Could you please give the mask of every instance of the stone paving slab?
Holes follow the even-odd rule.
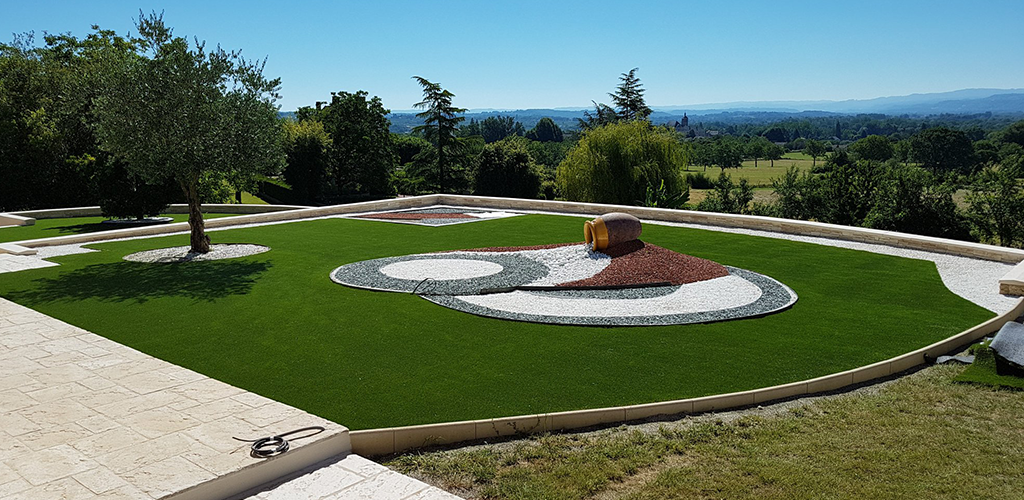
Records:
[[[40,268],[57,266],[58,264],[30,256],[23,256],[8,254],[0,254],[0,273],[14,272],[23,270]]]
[[[308,469],[297,477],[270,484],[244,498],[248,500],[360,500],[364,499],[385,500],[459,500],[459,497],[427,484],[396,472],[358,455],[351,454],[341,459],[321,466]]]
[[[177,498],[210,498],[203,488],[227,478],[249,488],[351,450],[347,429],[342,426],[150,356],[6,300],[0,298],[0,498],[38,499],[69,498],[79,499],[110,498],[156,499],[173,495]],[[317,424],[328,430],[308,439],[291,441],[292,450],[271,460],[250,457],[249,444],[233,440],[232,436],[257,438]],[[284,463],[299,463],[293,469],[281,471]],[[274,475],[256,480],[267,470],[279,471]]]

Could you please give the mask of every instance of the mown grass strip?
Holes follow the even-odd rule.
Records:
[[[526,500],[553,499],[736,499],[759,498],[788,499],[821,498],[846,499],[875,498],[1019,498],[1024,482],[1019,466],[1024,447],[1019,437],[1024,430],[1024,392],[997,390],[953,382],[963,366],[935,366],[883,386],[804,403],[792,402],[783,407],[707,416],[580,434],[550,435],[495,445],[399,456],[385,464],[468,497]]]

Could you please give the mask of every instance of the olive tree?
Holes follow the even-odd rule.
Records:
[[[269,80],[262,75],[264,64],[244,59],[238,51],[229,52],[219,48],[207,50],[204,42],[189,43],[185,38],[173,36],[171,29],[165,26],[161,15],[140,13],[136,53],[108,58],[102,92],[94,101],[100,147],[123,161],[129,171],[152,183],[170,180],[179,186],[189,206],[191,252],[204,253],[210,249],[209,237],[205,234],[201,203],[205,195],[220,190],[227,183],[279,170],[283,164],[282,134],[274,102],[278,96],[279,79]]]

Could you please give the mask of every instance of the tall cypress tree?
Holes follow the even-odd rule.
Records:
[[[437,168],[439,191],[445,192],[446,169],[449,156],[460,146],[456,135],[459,123],[465,119],[461,114],[466,112],[466,109],[456,107],[452,105],[453,94],[436,83],[431,82],[419,76],[412,77],[423,87],[423,100],[413,106],[426,110],[415,115],[424,120],[424,125],[414,127],[413,132],[422,133],[426,139],[434,144],[437,149]]]

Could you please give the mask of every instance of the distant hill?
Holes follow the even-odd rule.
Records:
[[[790,118],[809,118],[833,115],[854,114],[877,114],[922,116],[944,114],[971,114],[990,113],[998,115],[1024,115],[1024,89],[965,89],[949,92],[916,94],[859,100],[829,101],[765,101],[663,106],[653,106],[652,123],[664,123],[679,119],[685,113],[691,117],[698,117],[706,121],[729,123],[762,122]],[[466,120],[481,121],[492,116],[513,116],[529,130],[543,117],[549,117],[563,129],[576,129],[578,121],[589,108],[557,108],[548,109],[495,110],[491,109],[471,110],[465,114]],[[391,113],[388,117],[391,121],[391,131],[406,134],[422,122],[415,116],[415,112],[402,110]],[[295,112],[281,112],[281,116],[293,116]]]
[[[775,101],[737,102],[672,106],[659,106],[651,107],[657,111],[680,112],[760,111],[786,112],[819,111],[848,114],[866,113],[901,114],[982,113],[1009,114],[1022,112],[1017,100],[1024,97],[1024,89],[965,89],[950,92],[926,93],[858,100],[830,101]]]

